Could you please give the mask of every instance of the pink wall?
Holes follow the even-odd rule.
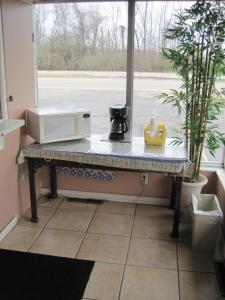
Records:
[[[208,172],[204,171],[206,172],[202,172],[204,176],[205,175],[208,178],[208,182],[206,186],[204,187],[203,188],[202,193],[210,194],[211,193],[215,194],[216,192],[216,186],[218,178],[217,177],[215,172]]]
[[[112,193],[124,195],[136,195],[148,197],[168,198],[170,194],[170,185],[171,179],[165,176],[158,174],[149,174],[149,185],[140,185],[140,173],[128,172],[118,172],[114,180],[110,182],[103,182],[99,180],[89,179],[70,176],[62,174],[58,175],[58,188],[60,189],[82,191],[98,193]],[[48,169],[44,168],[42,172],[42,187],[49,187],[49,176]]]
[[[15,162],[15,158],[16,158],[19,146],[19,129],[6,137],[5,142],[5,148],[0,151],[0,167],[1,171],[0,180],[0,230],[14,217],[17,212],[17,205],[18,194],[17,181],[18,169]]]
[[[58,189],[90,192],[97,193],[115,193],[115,194],[150,197],[166,198],[170,198],[171,186],[171,179],[165,176],[159,174],[151,173],[149,175],[149,184],[141,186],[140,181],[140,173],[128,172],[117,172],[116,178],[111,182],[103,182],[99,180],[89,179],[70,176],[62,174],[58,174]],[[208,179],[208,184],[204,187],[202,192],[208,194],[217,194],[225,215],[225,192],[215,172],[208,172],[204,171],[203,173]],[[49,175],[49,171],[47,167],[43,168],[41,173],[42,183],[42,187],[50,188]]]
[[[225,192],[224,187],[217,176],[216,175],[217,179],[216,186],[215,188],[217,196],[220,202],[221,207],[223,211],[224,215],[223,222],[224,220],[224,229],[225,227]]]
[[[8,104],[9,118],[24,118],[24,109],[34,106],[36,98],[35,91],[35,79],[36,77],[34,65],[35,60],[34,57],[34,44],[32,40],[33,28],[32,6],[21,2],[20,0],[1,0],[2,4],[3,33],[4,37],[5,60],[6,70],[7,96],[11,95],[14,97],[14,101]]]
[[[25,4],[18,0],[1,0],[3,28],[5,59],[7,98],[11,95],[14,97],[14,101],[8,104],[8,108],[9,118],[24,118],[24,110],[28,107],[35,107],[35,83],[34,56],[32,36],[33,31],[32,6]],[[1,171],[0,178],[0,230],[8,223],[13,216],[17,213],[18,217],[29,207],[28,178],[23,179],[21,172],[21,168],[16,164],[16,158],[20,148],[29,143],[30,141],[25,134],[24,128],[8,135],[6,139],[6,144],[4,150],[0,152],[0,167]]]

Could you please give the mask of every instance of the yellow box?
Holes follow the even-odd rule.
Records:
[[[160,124],[159,122],[156,127],[156,132],[154,136],[153,137],[150,133],[150,124],[147,124],[144,129],[144,135],[145,143],[151,145],[157,146],[161,146],[165,144],[167,133],[167,128],[165,124]]]

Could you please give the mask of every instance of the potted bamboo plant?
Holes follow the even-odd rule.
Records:
[[[186,189],[198,187],[196,193],[200,193],[202,188],[207,182],[206,177],[202,176],[200,172],[201,162],[204,148],[208,148],[209,152],[214,156],[216,151],[220,146],[225,144],[225,134],[218,131],[218,126],[217,122],[218,118],[225,110],[225,102],[224,91],[216,89],[216,81],[221,75],[225,74],[225,6],[224,2],[216,1],[197,1],[191,7],[177,14],[175,24],[169,27],[164,34],[166,44],[176,44],[176,47],[166,47],[162,49],[162,54],[164,58],[170,62],[172,67],[182,79],[182,85],[179,90],[171,90],[168,94],[164,93],[160,95],[164,102],[176,107],[179,113],[184,115],[184,122],[182,128],[183,136],[178,136],[172,141],[176,144],[185,143],[189,160],[193,163],[193,172],[191,178],[185,178],[182,189],[183,198],[188,201],[187,206],[192,198],[186,194],[191,192]]]

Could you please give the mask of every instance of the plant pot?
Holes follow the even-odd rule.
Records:
[[[183,182],[182,184],[181,203],[181,216],[186,219],[190,220],[191,219],[192,209],[192,194],[194,194],[197,196],[199,196],[203,187],[207,184],[208,180],[206,176],[202,175],[200,175],[200,178],[198,182]]]

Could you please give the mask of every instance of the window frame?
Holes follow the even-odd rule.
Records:
[[[129,129],[127,134],[129,139],[133,138],[132,137],[133,117],[133,94],[134,88],[133,90],[134,76],[134,54],[135,48],[134,44],[135,36],[135,14],[136,2],[141,0],[116,0],[119,1],[124,1],[128,3],[128,8],[127,15],[128,19],[127,44],[127,60],[126,83],[126,104],[128,107],[128,127]],[[223,162],[203,162],[200,164],[204,167],[212,166],[217,167],[225,167],[225,146],[223,152]],[[54,1],[45,0],[47,1],[43,1],[21,0],[27,4],[30,3],[35,3],[37,4],[66,2],[62,0]],[[90,2],[87,0],[78,0],[75,2],[79,3]],[[94,2],[103,2],[96,0],[91,0]],[[145,0],[148,1],[155,1],[153,0]],[[105,1],[111,1],[109,0],[102,0]]]
[[[5,56],[4,55],[4,39],[3,34],[2,15],[2,10],[0,6],[0,119],[8,119],[8,114],[6,96],[6,89],[5,70],[5,65],[4,60]]]
[[[132,138],[133,115],[133,94],[134,72],[134,46],[135,24],[135,7],[136,1],[128,0],[128,19],[127,46],[127,61],[126,82],[126,104],[128,107],[128,131],[127,135],[131,138]]]
[[[223,166],[225,169],[225,145],[224,148],[223,153],[224,151],[223,158]]]

